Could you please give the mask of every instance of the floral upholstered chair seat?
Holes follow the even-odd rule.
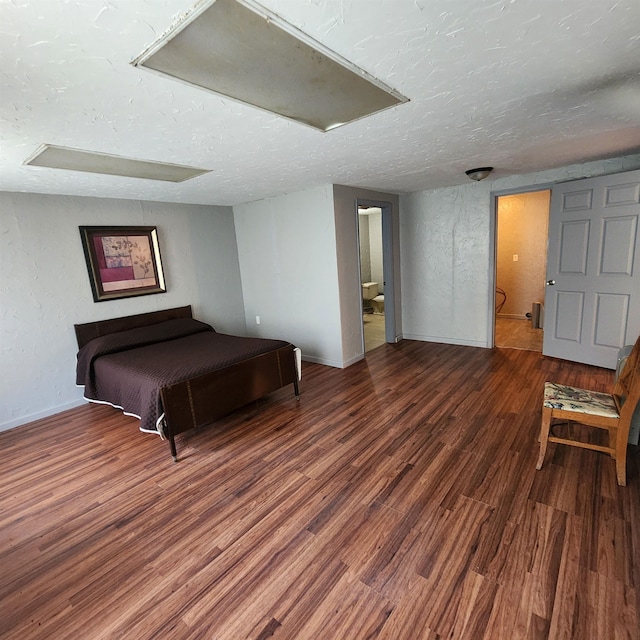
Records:
[[[626,486],[626,464],[628,439],[632,416],[637,406],[640,406],[640,336],[638,336],[627,360],[614,385],[612,394],[598,392],[545,381],[539,441],[540,447],[536,468],[542,469],[548,443],[567,445],[609,454],[615,460],[617,484],[621,486]],[[608,432],[607,444],[600,444],[581,438],[574,438],[572,432],[563,437],[552,432],[552,424],[555,419],[565,422],[569,421],[603,430]]]
[[[618,418],[619,414],[613,398],[610,394],[592,391],[554,383],[546,382],[544,390],[544,407],[606,417]]]

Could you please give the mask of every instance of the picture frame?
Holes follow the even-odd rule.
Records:
[[[167,292],[161,259],[157,228],[153,226],[79,226],[94,302]]]

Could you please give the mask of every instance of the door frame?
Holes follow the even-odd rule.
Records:
[[[487,321],[487,348],[495,348],[495,308],[497,273],[497,233],[498,197],[550,190],[552,191],[557,182],[547,182],[538,184],[507,189],[490,191],[490,224],[489,251],[490,259],[488,279],[489,293],[488,298]]]
[[[385,333],[385,343],[393,343],[397,342],[396,331],[396,295],[394,283],[395,282],[393,240],[393,226],[392,203],[384,201],[356,198],[355,209],[356,220],[358,223],[359,207],[376,207],[381,209],[382,215],[382,237],[383,271]],[[358,275],[361,284],[362,278],[360,258],[360,242],[359,223],[357,227]],[[364,327],[362,319],[362,299],[361,301],[361,320],[360,324],[362,347],[362,352],[366,357],[364,338]]]

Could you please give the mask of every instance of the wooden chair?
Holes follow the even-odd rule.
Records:
[[[545,383],[540,436],[540,450],[536,468],[542,469],[548,442],[560,443],[608,453],[615,459],[618,485],[626,486],[626,452],[631,420],[640,397],[640,338],[639,336],[614,387],[612,394],[596,392],[548,382]],[[608,431],[608,447],[555,436],[550,431],[554,419],[578,423]]]

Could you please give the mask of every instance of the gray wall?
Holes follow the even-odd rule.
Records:
[[[397,337],[489,347],[492,339],[493,253],[494,249],[492,195],[560,181],[640,168],[640,154],[542,172],[399,196],[338,185],[325,186],[233,208],[0,192],[0,431],[81,404],[81,391],[74,386],[76,344],[72,324],[189,304],[194,306],[194,314],[224,332],[282,338],[301,346],[305,359],[342,368],[363,358],[358,268],[356,200],[391,202],[395,271]],[[96,304],[92,298],[78,230],[78,225],[157,225],[168,289],[168,293]],[[261,315],[262,325],[255,325],[255,315]]]
[[[341,343],[341,327],[332,186],[326,185],[316,188],[233,207],[237,238],[247,329],[254,336],[286,339],[301,348],[303,360],[339,367],[343,366]],[[261,324],[256,325],[255,316],[260,316]]]
[[[196,317],[212,323],[219,331],[242,334],[246,331],[232,211],[228,208],[103,199],[0,192],[0,431],[83,403],[82,390],[75,387],[75,359],[77,350],[73,324],[191,304]],[[168,293],[97,303],[93,301],[78,228],[82,225],[157,225]]]
[[[398,196],[392,194],[341,185],[333,185],[334,199],[339,290],[342,339],[342,362],[347,366],[363,358],[363,331],[361,311],[361,300],[362,292],[358,266],[358,219],[356,203],[389,203],[391,211],[391,239],[394,257],[394,279],[396,304],[395,313],[396,334],[400,334],[402,330],[401,302],[402,296],[400,283],[401,279],[399,231],[400,222]]]
[[[415,193],[401,197],[400,252],[401,256],[403,337],[411,339],[486,347],[492,343],[493,292],[494,288],[493,255],[494,251],[492,193],[502,193],[555,182],[632,170],[640,168],[640,154],[631,156],[559,168],[537,173],[467,183],[459,186]]]

